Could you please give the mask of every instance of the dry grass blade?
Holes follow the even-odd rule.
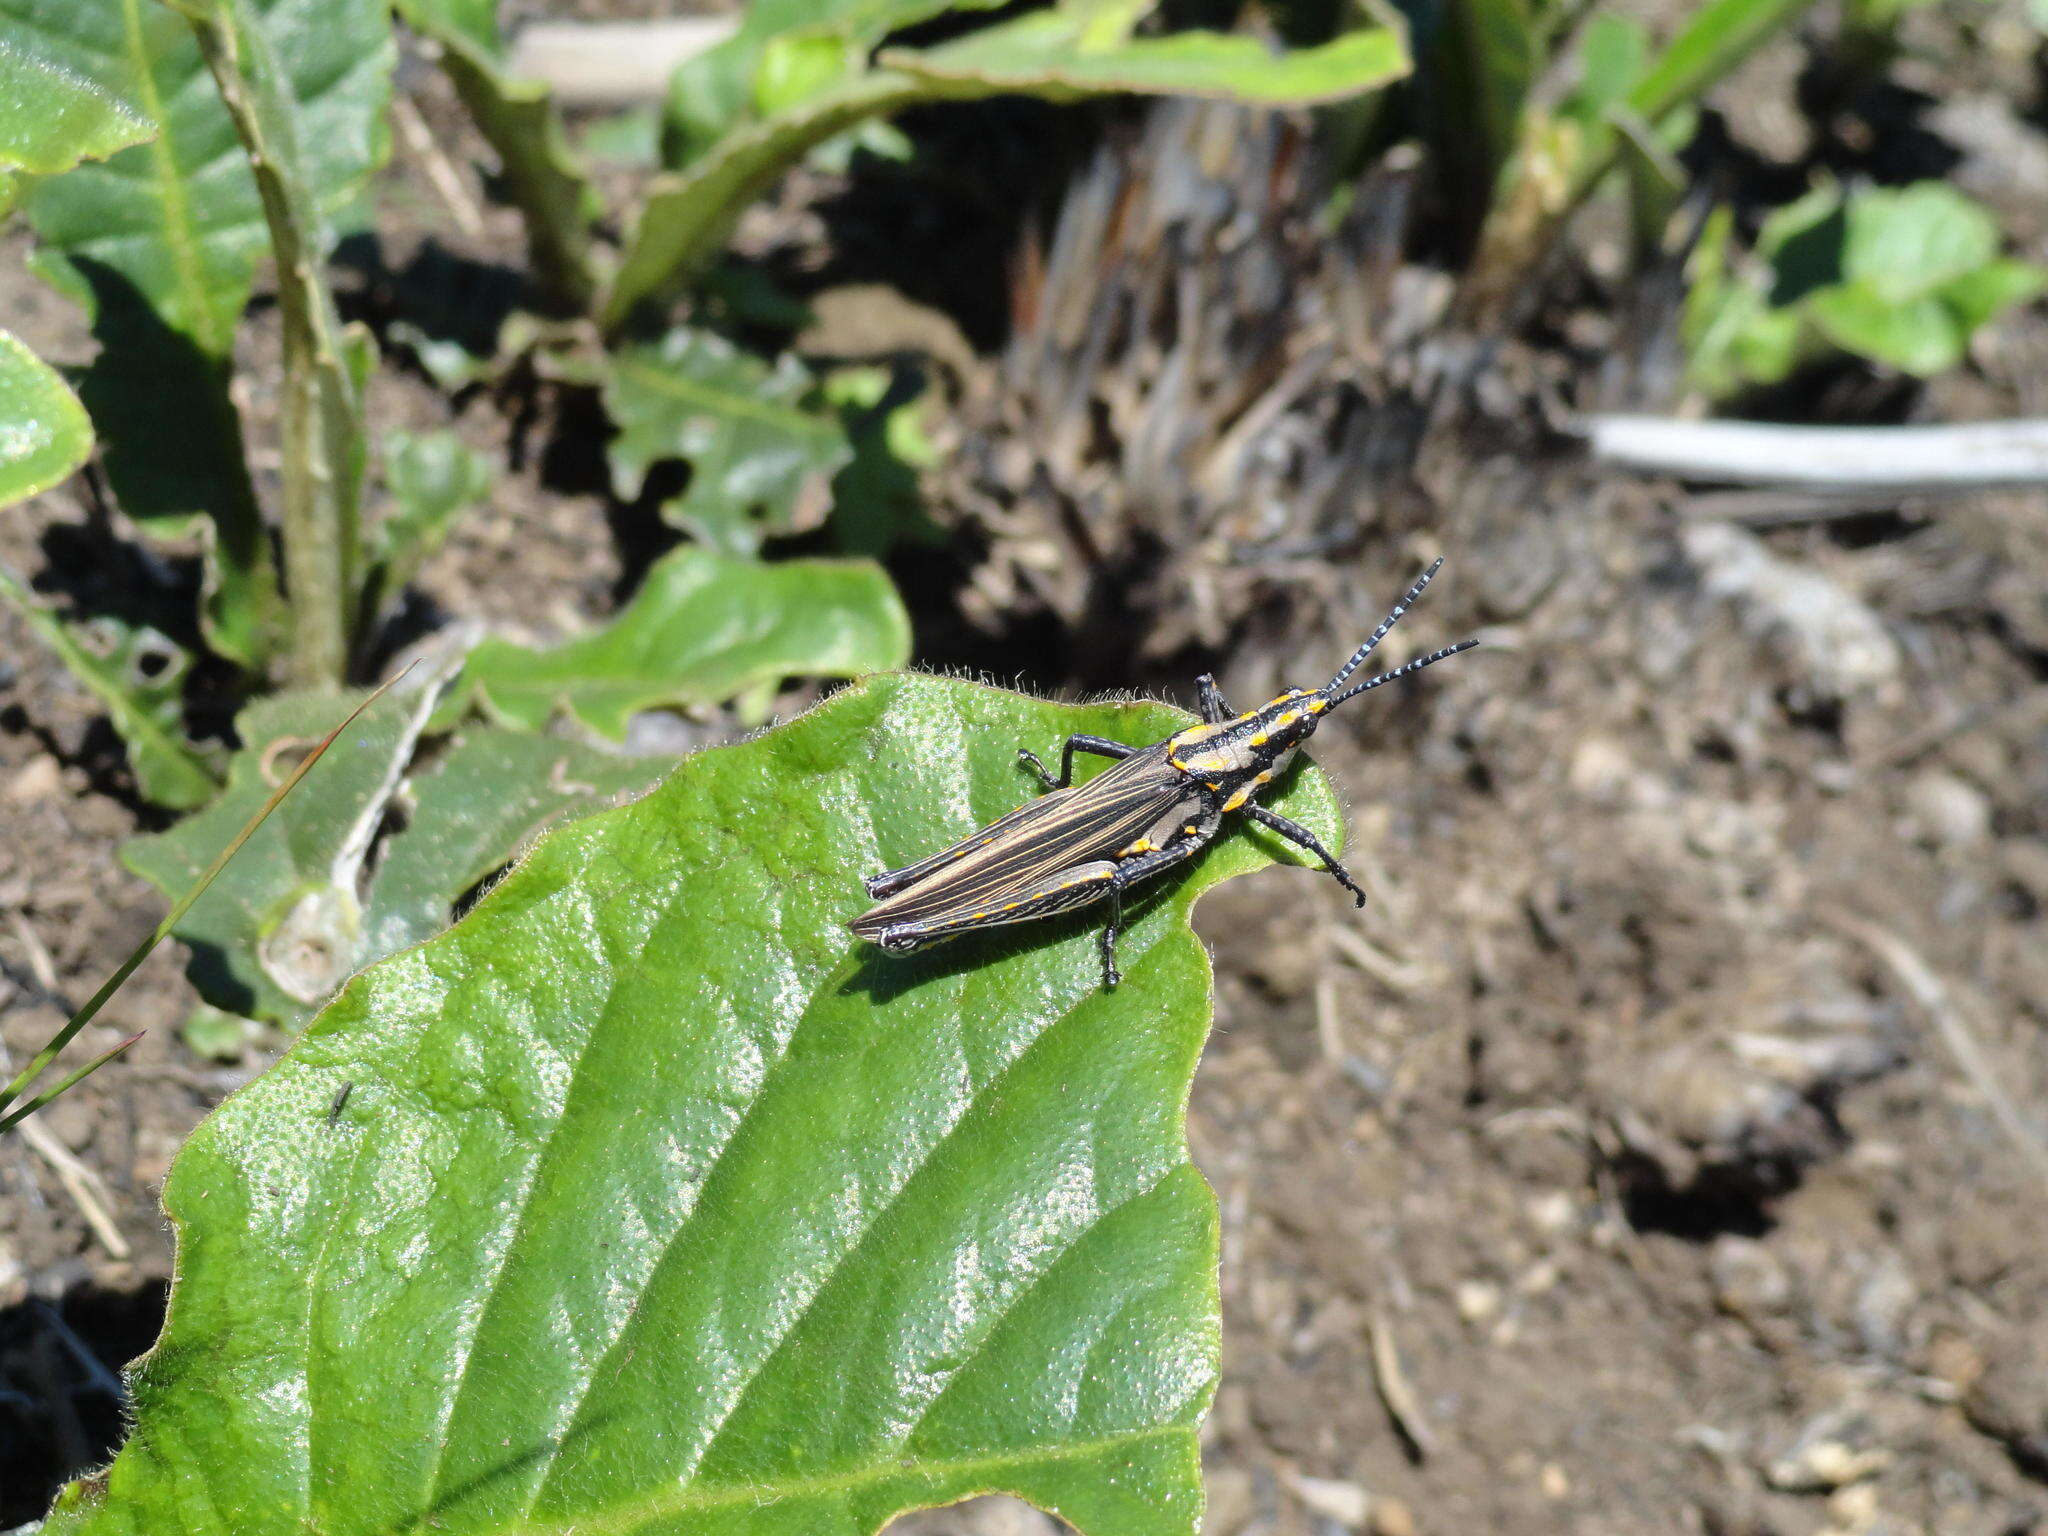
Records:
[[[1985,1055],[1963,1011],[1963,1003],[1916,952],[1893,932],[1843,912],[1825,913],[1827,923],[1864,945],[1892,971],[1906,990],[1931,1017],[1955,1061],[1992,1110],[2001,1127],[2044,1182],[2048,1182],[2048,1143],[2018,1110]]]
[[[39,1077],[60,1052],[76,1037],[171,931],[261,825],[348,727],[368,708],[411,671],[410,666],[374,690],[345,719],[314,746],[147,937],[14,1079],[0,1090],[0,1111],[6,1111]],[[133,1044],[137,1036],[113,1048],[17,1110],[0,1117],[1,1134]]]
[[[40,1122],[30,1122],[21,1127],[22,1140],[47,1163],[87,1224],[110,1257],[118,1262],[130,1258],[132,1251],[109,1211],[110,1201],[104,1184],[97,1173],[76,1156]],[[99,1061],[104,1061],[141,1037],[135,1036]],[[69,1085],[69,1081],[47,1096],[52,1097]],[[33,1105],[19,1113],[31,1113]]]

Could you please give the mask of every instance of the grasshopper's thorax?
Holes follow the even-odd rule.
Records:
[[[1301,744],[1313,733],[1329,703],[1323,695],[1293,688],[1261,708],[1228,721],[1191,727],[1173,736],[1168,743],[1168,762],[1211,790],[1227,795],[1222,809],[1234,811],[1286,768]]]

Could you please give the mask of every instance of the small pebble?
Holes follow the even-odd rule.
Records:
[[[1332,1521],[1347,1529],[1363,1530],[1371,1514],[1373,1501],[1368,1489],[1355,1482],[1296,1475],[1290,1479],[1291,1487],[1305,1509]]]
[[[1460,1316],[1469,1324],[1480,1325],[1494,1317],[1500,1309],[1501,1299],[1499,1288],[1487,1282],[1476,1280],[1469,1280],[1458,1283],[1455,1299]]]
[[[62,785],[60,768],[54,757],[44,753],[35,757],[11,779],[4,794],[11,803],[24,804],[50,797],[58,792]]]
[[[1991,835],[1993,813],[1987,797],[1963,779],[1947,771],[1933,770],[1917,775],[1906,788],[1905,802],[1913,828],[1920,841],[1935,848],[1962,849],[1982,843]]]

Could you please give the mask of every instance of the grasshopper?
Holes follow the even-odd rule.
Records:
[[[1107,900],[1111,916],[1099,939],[1105,989],[1120,981],[1115,956],[1125,890],[1192,857],[1219,835],[1225,816],[1238,812],[1307,850],[1363,907],[1366,893],[1312,832],[1256,803],[1255,796],[1286,768],[1327,712],[1351,698],[1476,646],[1469,638],[1346,688],[1347,682],[1429,584],[1443,562],[1437,559],[1324,688],[1290,689],[1260,709],[1238,715],[1206,674],[1197,680],[1201,722],[1149,746],[1135,747],[1094,735],[1074,734],[1065,741],[1057,779],[1030,750],[1019,748],[1019,760],[1049,792],[963,840],[907,867],[863,878],[875,906],[848,925],[852,932],[890,952],[906,952],[968,931],[1029,921]],[[1117,760],[1114,765],[1082,785],[1072,783],[1077,751]]]

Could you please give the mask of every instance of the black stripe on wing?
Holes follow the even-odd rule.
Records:
[[[885,898],[921,880],[971,853],[975,849],[992,843],[999,837],[1020,830],[1052,813],[1060,802],[1081,792],[1085,785],[1053,792],[1023,805],[957,843],[913,864],[866,878],[864,884],[870,896],[877,899]]]
[[[1133,842],[1193,791],[1186,777],[1167,763],[1163,744],[1121,761],[1086,785],[1044,797],[925,863],[933,868],[928,876],[895,891],[849,926],[865,936],[891,926],[947,921],[962,914],[994,909],[1060,870],[1113,855]],[[983,837],[1003,830],[986,844]]]

